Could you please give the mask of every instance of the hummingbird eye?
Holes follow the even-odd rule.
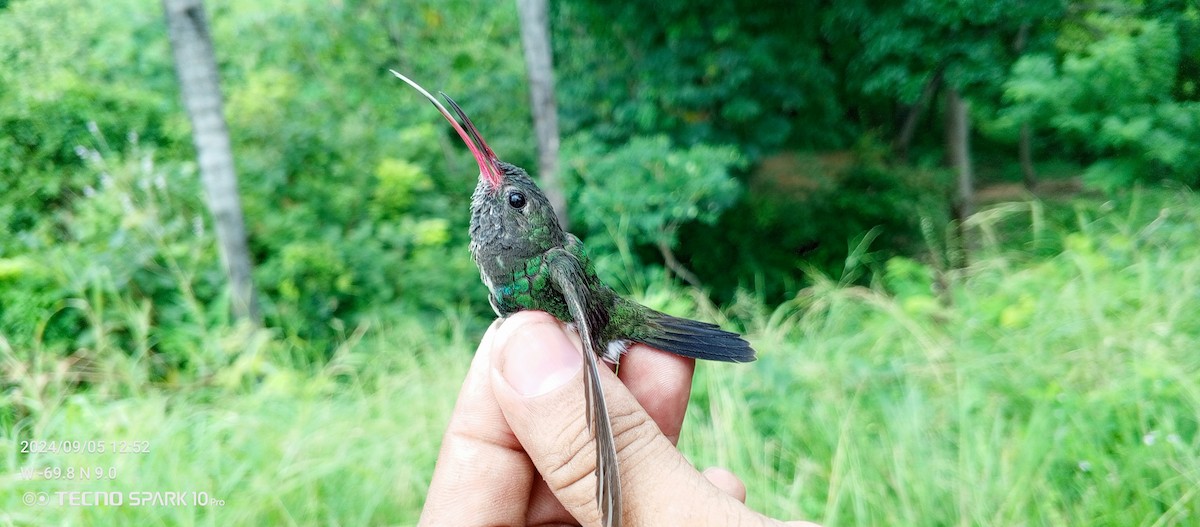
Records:
[[[526,197],[522,192],[518,191],[511,191],[507,196],[508,202],[510,206],[516,209],[522,209],[526,204]]]

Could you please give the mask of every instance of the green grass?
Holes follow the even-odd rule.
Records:
[[[366,525],[415,523],[439,444],[440,434],[454,402],[454,395],[469,360],[469,344],[457,337],[462,331],[444,328],[431,332],[417,323],[378,330],[319,369],[294,369],[271,363],[271,345],[248,347],[261,356],[228,368],[227,373],[194,385],[145,389],[123,397],[105,397],[90,390],[75,394],[51,385],[39,394],[34,380],[18,388],[18,403],[40,408],[24,420],[16,432],[22,438],[147,441],[152,449],[149,454],[85,454],[28,456],[16,454],[12,437],[6,437],[1,448],[6,475],[0,482],[0,524],[35,525]],[[73,490],[129,491],[160,490],[202,491],[226,504],[218,507],[26,507],[21,501],[25,491],[54,493]],[[22,481],[17,477],[18,467],[79,466],[115,466],[118,477],[113,481]],[[263,335],[242,333],[228,337],[253,340]]]
[[[1000,206],[976,217],[967,232],[986,233],[964,270],[941,270],[910,260],[893,260],[872,287],[845,287],[824,279],[773,311],[746,297],[719,313],[700,306],[700,315],[741,321],[762,358],[752,365],[701,365],[681,447],[698,466],[724,465],[744,477],[751,506],[772,516],[819,520],[828,525],[1038,525],[1141,526],[1194,525],[1200,508],[1200,199],[1182,192],[1137,192],[1111,202],[1058,205],[1047,213],[1039,203]],[[85,361],[53,360],[0,343],[7,412],[18,419],[0,443],[0,525],[410,525],[417,519],[444,425],[484,322],[450,314],[443,320],[400,319],[355,331],[327,364],[305,364],[291,343],[270,333],[231,327],[208,337],[214,348],[196,353],[238,358],[208,374],[151,382],[147,357],[111,347],[88,350]],[[202,491],[226,503],[219,507],[25,507],[24,492],[165,490]],[[21,455],[15,449],[16,439],[145,440],[153,447],[149,454]],[[22,481],[20,467],[115,465],[116,481]],[[656,288],[642,297],[653,303],[704,306],[683,292]],[[99,322],[135,311],[90,313]]]

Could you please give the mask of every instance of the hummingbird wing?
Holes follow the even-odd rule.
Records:
[[[584,267],[576,257],[561,246],[546,252],[546,259],[553,284],[563,297],[583,343],[586,368],[585,382],[586,420],[595,437],[597,486],[596,497],[602,518],[602,525],[609,527],[621,527],[621,492],[615,442],[600,380],[598,360],[601,350],[596,333],[602,324],[603,308],[591,304],[593,299],[587,287],[589,278]]]

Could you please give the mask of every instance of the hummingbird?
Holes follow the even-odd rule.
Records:
[[[487,288],[492,309],[502,318],[522,310],[540,310],[548,313],[577,332],[583,344],[586,370],[583,381],[587,424],[595,437],[597,490],[596,499],[604,527],[621,527],[621,490],[615,442],[599,376],[599,359],[618,366],[621,355],[635,342],[689,358],[734,362],[755,361],[755,351],[738,334],[725,331],[713,324],[668,315],[622,297],[600,280],[581,240],[561,227],[551,204],[526,170],[498,159],[461,107],[445,93],[439,92],[460,119],[461,124],[434,96],[410,79],[392,69],[392,73],[426,97],[456,131],[476,160],[480,173],[471,201],[469,250]]]

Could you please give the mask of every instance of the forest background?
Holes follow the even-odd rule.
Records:
[[[701,366],[681,446],[697,466],[726,465],[747,480],[751,506],[770,515],[842,525],[1190,525],[1200,510],[1200,201],[1190,191],[1200,182],[1200,4],[1185,0],[732,2],[665,0],[656,2],[552,2],[547,17],[559,146],[549,185],[562,193],[572,231],[584,238],[604,279],[621,292],[669,313],[712,320],[747,334],[762,358],[751,366]],[[394,68],[461,103],[501,158],[543,174],[533,102],[520,6],[538,2],[209,1],[204,4],[224,101],[255,300],[251,314],[237,309],[202,180],[163,6],[148,0],[0,0],[0,524],[367,525],[415,523],[445,423],[474,345],[493,316],[466,247],[469,197],[477,172],[466,150],[429,105],[387,72]],[[35,499],[67,490],[161,490],[202,492],[220,507],[58,507]],[[88,441],[144,441],[152,451],[131,456],[87,451]],[[53,452],[23,453],[21,441],[84,441]]]

